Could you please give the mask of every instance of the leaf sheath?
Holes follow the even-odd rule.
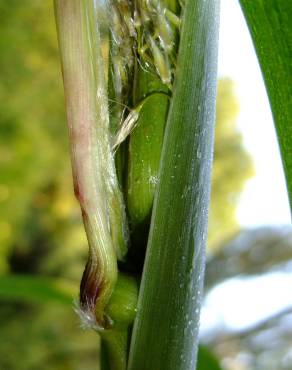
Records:
[[[159,184],[154,203],[150,233],[139,298],[137,316],[135,322],[130,351],[129,370],[163,369],[168,370],[193,370],[196,366],[198,326],[205,260],[204,254],[207,226],[211,163],[213,148],[214,114],[216,91],[217,50],[219,1],[187,0],[185,5],[174,92],[167,123],[159,175]]]

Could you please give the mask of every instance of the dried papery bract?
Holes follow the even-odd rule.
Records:
[[[106,87],[99,35],[93,0],[55,0],[55,7],[62,66],[70,141],[75,194],[80,203],[84,223],[89,244],[89,259],[82,279],[80,297],[80,307],[84,317],[90,318],[95,317],[92,327],[103,328],[109,323],[104,314],[104,308],[108,302],[114,288],[117,277],[117,258],[122,259],[127,250],[127,229],[125,212],[121,193],[118,185],[109,138],[109,120]]]
[[[110,34],[109,53],[109,97],[114,104],[110,115],[113,140],[113,149],[116,150],[119,146],[139,123],[139,112],[143,104],[143,100],[150,94],[157,92],[168,92],[172,91],[172,85],[177,49],[179,21],[179,16],[175,14],[168,7],[168,2],[156,0],[139,0],[135,1],[125,0],[109,0],[107,4]],[[141,68],[154,82],[158,78],[162,83],[149,83],[154,86],[140,96],[138,92],[140,83],[139,78]],[[129,113],[125,114],[124,106],[130,106]],[[157,85],[157,90],[152,88]]]
[[[163,83],[169,87],[171,86],[173,65],[170,61],[175,60],[175,47],[176,31],[179,20],[178,16],[174,14],[167,7],[163,1],[153,0],[138,0],[134,2],[127,0],[110,0],[108,4],[110,35],[110,60],[111,76],[115,90],[115,95],[119,102],[123,102],[127,101],[127,93],[133,93],[133,82],[131,79],[135,63],[142,63],[144,68],[151,73],[157,73]],[[172,23],[170,19],[177,21]]]
[[[145,68],[150,67],[157,73],[163,83],[170,88],[172,83],[174,65],[169,61],[173,61],[176,59],[175,52],[176,30],[166,14],[172,14],[175,19],[178,17],[170,11],[164,1],[154,0],[139,0],[136,2],[135,21],[137,25],[137,33],[138,37],[137,42],[137,51],[142,62],[145,63]]]

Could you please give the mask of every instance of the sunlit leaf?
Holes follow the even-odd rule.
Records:
[[[218,360],[210,350],[204,346],[200,345],[199,347],[198,354],[197,370],[223,370],[220,365]]]
[[[292,207],[292,61],[292,2],[288,0],[240,0],[241,5],[247,21],[262,70],[272,110],[279,142],[291,205]]]

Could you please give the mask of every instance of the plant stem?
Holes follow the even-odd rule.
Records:
[[[207,228],[207,219],[210,185],[210,176],[213,147],[214,116],[215,106],[219,1],[211,0],[186,0],[182,21],[181,37],[173,96],[167,123],[159,175],[159,184],[155,199],[150,232],[138,304],[138,310],[132,337],[128,370],[137,370],[161,369],[166,370],[195,370],[197,350],[199,315],[202,290],[205,259],[204,252]]]
[[[113,293],[105,311],[112,321],[111,329],[100,331],[102,348],[103,351],[101,360],[102,364],[102,370],[126,370],[128,358],[129,337],[136,312],[138,289],[138,284],[137,279],[127,274],[119,273],[118,280]]]
[[[145,100],[140,113],[136,128],[130,137],[129,144],[128,173],[128,187],[127,202],[132,224],[136,225],[142,222],[148,217],[152,207],[155,184],[155,180],[151,183],[152,178],[157,178],[163,139],[169,103],[168,91],[167,87],[163,84],[157,76],[145,71],[138,65],[136,73],[136,78],[137,82],[134,88],[133,94],[134,104],[137,105],[143,98]]]
[[[104,364],[101,370],[126,370],[127,363],[128,345],[128,330],[122,330],[120,331],[116,330],[107,330],[101,335],[102,345],[104,353],[103,352],[104,360]]]

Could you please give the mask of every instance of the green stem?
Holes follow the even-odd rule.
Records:
[[[106,330],[101,336],[101,347],[103,352],[102,355],[103,356],[102,365],[103,365],[102,370],[126,370],[127,363],[128,345],[128,331],[126,330],[116,331],[118,330]]]
[[[145,370],[152,369],[175,370],[195,370],[197,351],[199,316],[203,282],[204,260],[204,252],[207,230],[207,219],[210,184],[211,161],[213,149],[214,116],[215,110],[218,24],[219,1],[211,0],[186,0],[182,23],[181,38],[173,97],[168,118],[163,146],[158,187],[154,204],[151,226],[138,304],[138,311],[132,337],[128,370]]]
[[[169,103],[168,90],[158,77],[144,71],[139,67],[136,75],[137,81],[134,91],[134,105],[143,99],[145,99],[140,112],[136,127],[130,137],[129,144],[128,167],[127,190],[127,205],[132,227],[134,229],[141,226],[146,220],[150,218],[155,188],[158,181],[158,174],[159,164]],[[163,94],[156,94],[159,92]]]
[[[125,370],[126,368],[128,357],[129,333],[133,323],[136,312],[138,289],[138,283],[136,279],[126,274],[119,273],[119,277],[110,301],[106,309],[106,314],[112,319],[112,329],[100,331],[102,344],[102,364],[105,369],[114,370]]]
[[[127,186],[127,206],[131,224],[132,238],[132,245],[130,249],[130,257],[137,271],[142,271],[142,267],[144,260],[147,241],[154,195],[158,182],[158,172],[166,120],[169,106],[169,97],[164,94],[157,94],[154,92],[161,91],[166,92],[167,88],[162,83],[159,78],[139,68],[138,81],[134,95],[137,102],[149,94],[154,93],[147,97],[140,112],[137,126],[131,135],[129,142],[128,163]]]

